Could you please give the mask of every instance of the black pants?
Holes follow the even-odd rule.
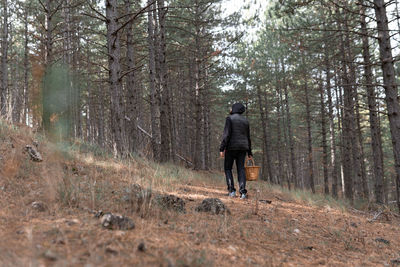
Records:
[[[229,150],[225,152],[225,154],[224,167],[228,189],[229,192],[237,191],[235,190],[232,169],[234,161],[236,161],[236,165],[237,169],[239,185],[240,189],[239,192],[242,194],[246,194],[247,190],[245,189],[246,185],[246,181],[244,164],[247,151],[237,150]]]

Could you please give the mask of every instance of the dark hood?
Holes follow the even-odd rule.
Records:
[[[244,113],[246,109],[245,108],[243,104],[239,103],[236,103],[232,105],[232,109],[231,114],[235,114],[236,113],[240,114]]]

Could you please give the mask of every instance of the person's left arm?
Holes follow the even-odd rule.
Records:
[[[250,127],[248,124],[247,130],[248,142],[249,146],[248,155],[249,158],[252,158],[253,155],[252,152],[251,140],[250,135]]]

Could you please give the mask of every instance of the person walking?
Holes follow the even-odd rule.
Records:
[[[224,158],[224,168],[228,190],[228,194],[231,198],[236,196],[236,188],[235,190],[232,171],[233,163],[236,162],[238,177],[240,197],[242,199],[247,199],[246,180],[244,165],[247,153],[249,161],[252,159],[252,153],[249,124],[248,120],[242,115],[246,110],[242,103],[234,103],[232,107],[230,114],[226,119],[222,141],[220,147],[220,156]]]

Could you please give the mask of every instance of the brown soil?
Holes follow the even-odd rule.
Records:
[[[384,213],[373,222],[369,222],[373,214],[342,210],[326,206],[311,206],[258,182],[249,183],[249,200],[227,198],[222,174],[210,173],[197,173],[186,179],[167,180],[158,177],[162,169],[154,168],[154,164],[139,160],[128,164],[110,160],[91,159],[83,156],[67,159],[48,144],[39,148],[45,161],[41,163],[31,162],[23,152],[23,146],[30,142],[32,137],[18,136],[0,144],[1,161],[0,186],[0,266],[305,266],[317,265],[334,266],[377,266],[392,265],[391,261],[400,257],[399,220],[390,213]],[[150,205],[138,211],[122,199],[124,187],[136,181],[147,187],[152,186],[152,190],[175,195],[186,201],[186,214]],[[92,211],[100,211],[117,213],[133,218],[136,228],[125,231],[103,229]],[[194,210],[207,197],[219,197],[231,211],[231,215],[212,215]],[[32,201],[41,201],[46,204],[46,210],[42,212],[32,209]],[[255,215],[255,187],[260,190],[259,199],[273,202],[258,202],[258,211]],[[177,172],[184,171],[191,175],[190,171],[178,168]],[[379,238],[386,239],[389,243],[375,240]]]

